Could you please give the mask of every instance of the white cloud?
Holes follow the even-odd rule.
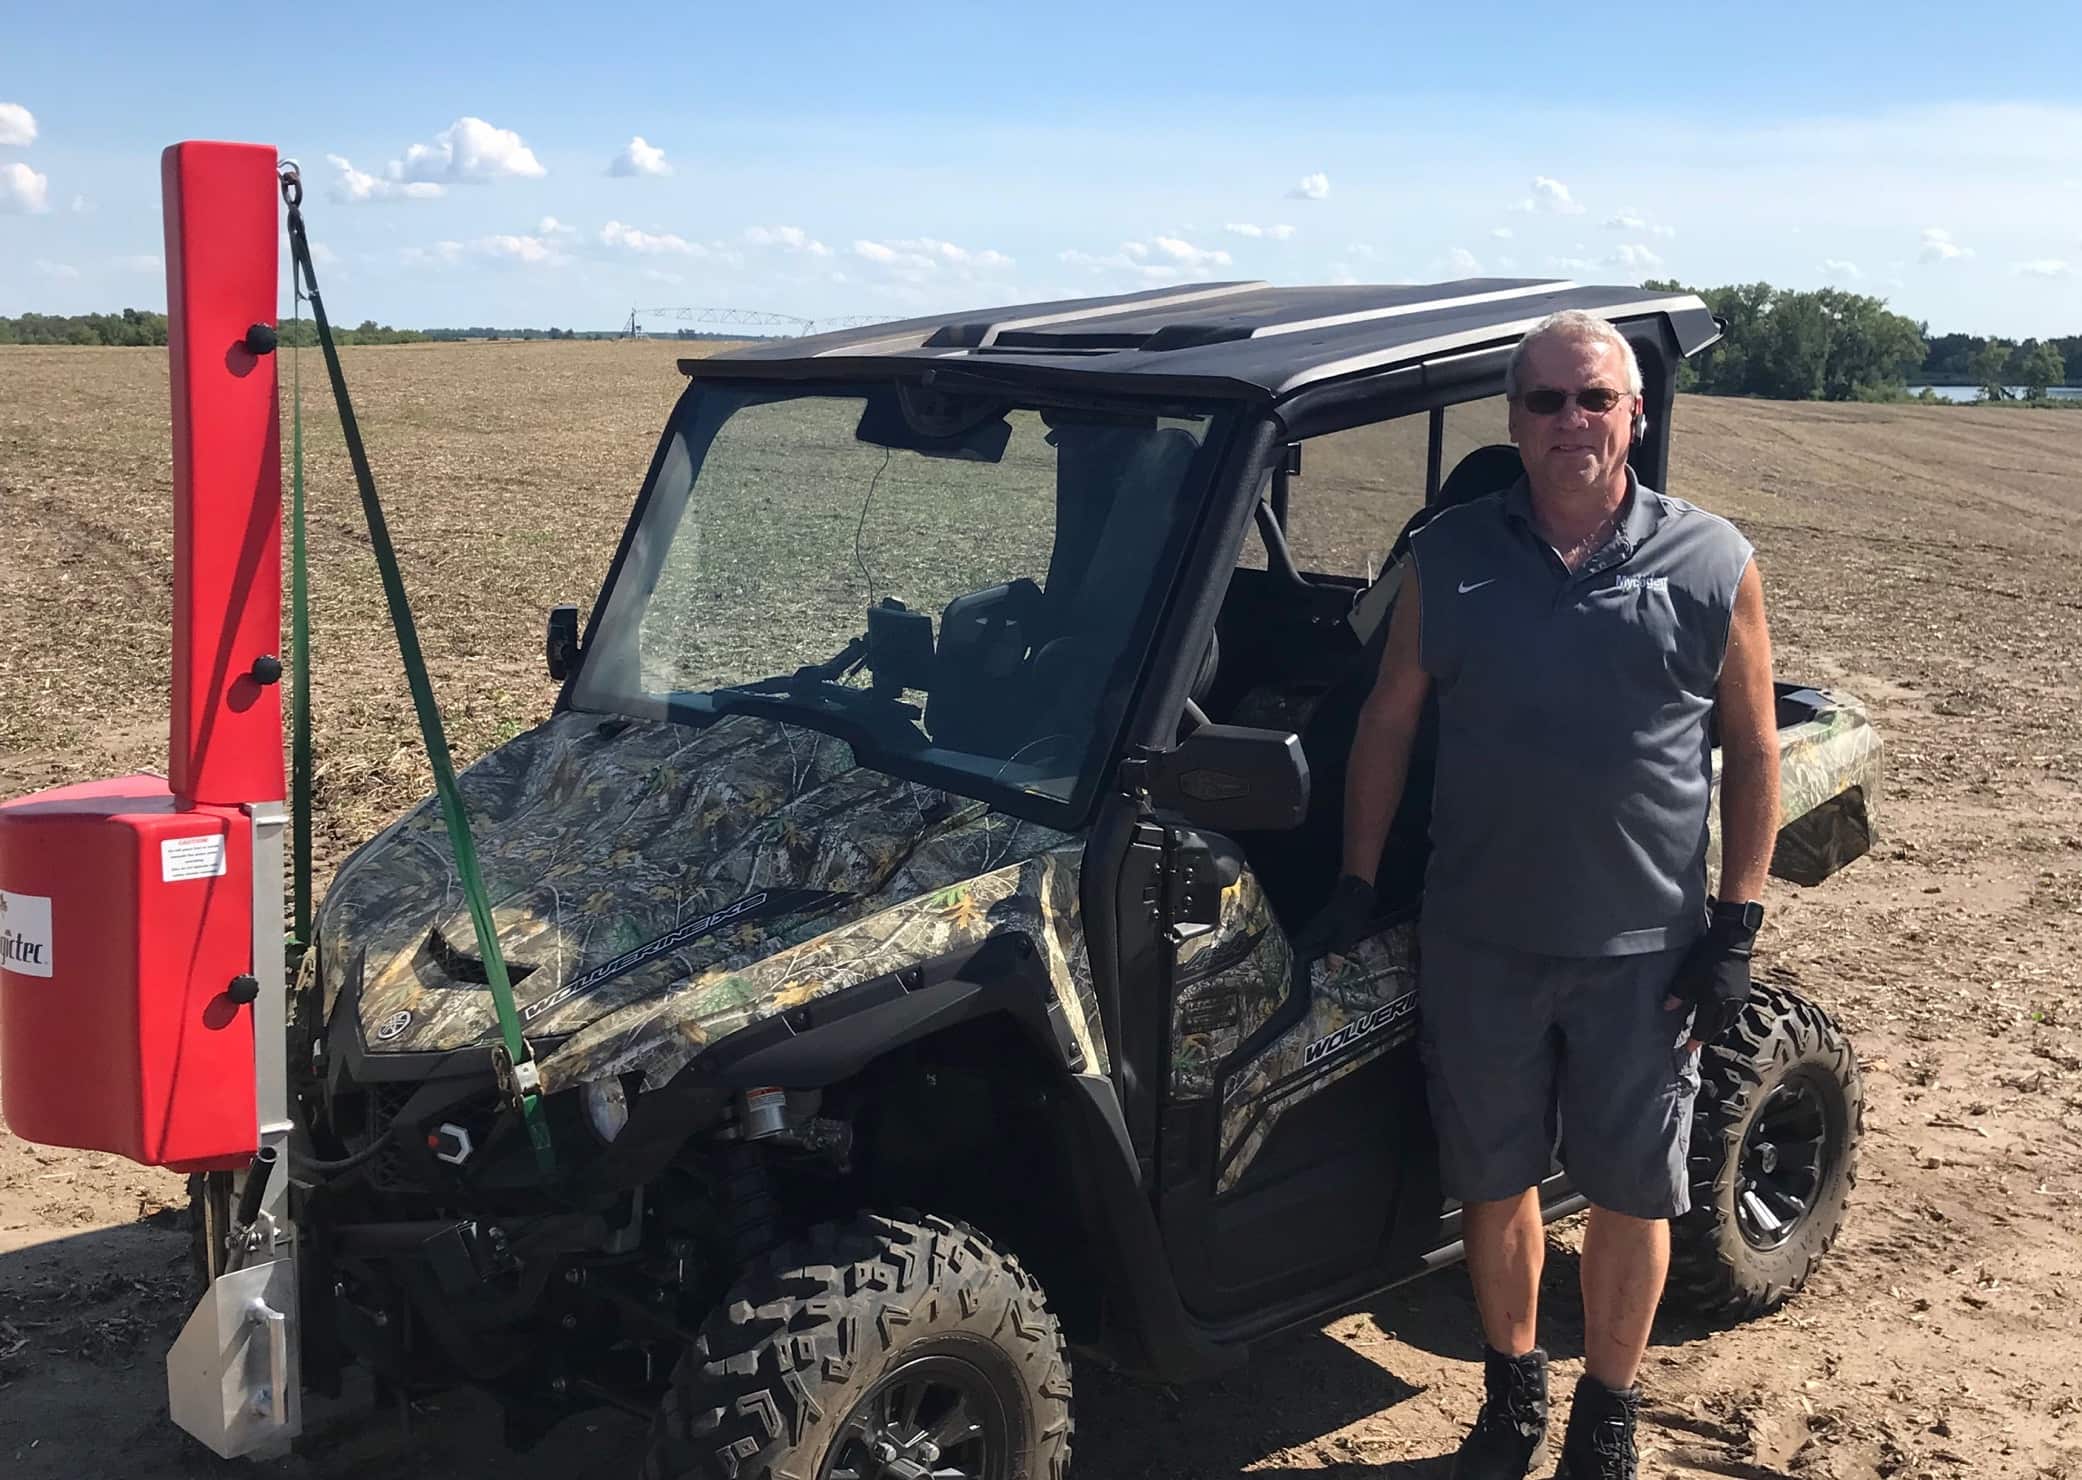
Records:
[[[1329,281],[1331,285],[1342,286],[1356,285],[1360,280],[1348,264],[1341,262],[1331,263],[1329,269]]]
[[[473,260],[495,259],[512,261],[531,266],[561,266],[572,260],[554,245],[538,236],[511,234],[491,234],[469,241],[443,240],[426,247],[409,247],[402,249],[401,255],[406,264],[420,266],[451,266]]]
[[[55,279],[66,280],[78,279],[80,274],[77,268],[71,265],[38,258],[33,265],[36,272],[40,275]]]
[[[357,203],[375,200],[436,198],[445,193],[443,185],[427,181],[401,182],[377,176],[355,168],[347,158],[329,154],[326,159],[339,173],[331,188],[332,199],[342,203]]]
[[[675,234],[647,232],[611,219],[601,228],[599,239],[602,244],[648,255],[669,254],[706,256],[706,249]]]
[[[885,242],[865,239],[856,239],[851,248],[855,255],[884,267],[907,281],[915,282],[950,266],[966,275],[978,270],[1005,268],[1015,264],[1012,258],[993,249],[970,249],[936,238],[923,237]]]
[[[647,267],[640,270],[640,276],[648,280],[674,286],[682,285],[685,281],[684,275],[653,267]]]
[[[1184,276],[1184,269],[1170,262],[1151,262],[1149,246],[1138,242],[1123,243],[1119,252],[1103,256],[1073,249],[1060,252],[1057,259],[1066,265],[1087,269],[1095,274],[1128,276],[1146,284],[1155,285],[1177,281]]]
[[[1286,198],[1316,201],[1326,199],[1330,192],[1330,183],[1325,172],[1317,171],[1301,177],[1297,184],[1286,192]]]
[[[1856,263],[1844,259],[1828,258],[1821,263],[1821,271],[1825,276],[1849,279],[1859,279],[1864,275]]]
[[[1450,249],[1446,257],[1447,270],[1460,277],[1474,277],[1481,275],[1482,269],[1480,262],[1473,253],[1463,247],[1456,246]]]
[[[627,145],[609,164],[607,174],[617,177],[652,176],[667,176],[674,172],[662,149],[649,144],[640,136],[634,136]]]
[[[1628,208],[1607,219],[1603,224],[1606,229],[1644,232],[1661,238],[1673,238],[1676,234],[1675,228],[1666,225],[1653,223],[1638,209]],[[1797,226],[1791,229],[1797,233]]]
[[[775,246],[794,252],[805,252],[813,256],[823,257],[831,255],[831,249],[823,243],[810,237],[803,229],[795,226],[784,225],[771,227],[757,226],[745,228],[744,239],[754,245]]]
[[[1948,261],[1973,257],[1973,249],[1957,244],[1948,229],[1940,227],[1929,227],[1922,230],[1919,259],[1924,262]]]
[[[514,130],[502,129],[474,116],[464,116],[438,135],[432,143],[410,145],[401,160],[392,161],[385,172],[391,180],[406,183],[435,183],[484,182],[504,177],[538,178],[548,173]]]
[[[1662,266],[1662,258],[1646,245],[1635,243],[1622,243],[1617,246],[1607,260],[1610,265],[1631,269],[1650,268]]]
[[[1600,264],[1590,259],[1573,256],[1560,256],[1548,258],[1549,266],[1554,270],[1571,273],[1584,273],[1596,271]]]
[[[1563,183],[1550,177],[1536,176],[1531,184],[1532,193],[1512,209],[1519,213],[1528,214],[1537,212],[1562,215],[1583,214],[1584,207],[1574,199],[1569,188]]]
[[[2067,276],[2070,271],[2070,266],[2065,260],[2043,258],[2015,263],[2012,270],[2014,274],[2048,278]]]
[[[116,266],[127,271],[153,273],[163,270],[163,259],[155,254],[135,254],[120,256],[114,259]]]
[[[495,234],[480,239],[474,246],[484,255],[510,258],[530,265],[558,265],[569,259],[541,237],[529,235]]]
[[[37,122],[29,109],[18,103],[0,102],[0,146],[23,147],[33,143],[38,134]]]
[[[1223,249],[1204,249],[1179,237],[1158,234],[1149,241],[1123,241],[1115,253],[1104,256],[1077,250],[1060,252],[1057,259],[1067,265],[1084,268],[1098,274],[1125,275],[1151,285],[1176,282],[1190,273],[1233,264],[1231,254]]]
[[[338,254],[330,247],[322,242],[314,242],[310,244],[313,260],[316,265],[331,265],[339,262]]]
[[[1294,236],[1296,228],[1288,223],[1265,226],[1246,223],[1232,223],[1225,225],[1224,230],[1232,234],[1252,239],[1288,240]]]
[[[1346,249],[1347,255],[1364,259],[1372,259],[1376,254],[1376,250],[1372,245],[1364,243],[1352,243]]]
[[[462,261],[467,249],[461,241],[443,240],[426,247],[410,246],[400,249],[400,258],[409,265],[450,265]]]
[[[70,204],[70,210],[75,213],[88,213],[95,209],[93,202],[81,194],[75,194]]]
[[[545,215],[541,219],[537,229],[537,234],[544,237],[550,237],[576,233],[577,228],[561,221],[552,215]]]
[[[48,210],[48,178],[23,163],[15,162],[0,166],[0,213],[40,213]]]
[[[1491,229],[1489,235],[1493,238],[1500,240],[1508,240],[1513,238],[1514,234],[1513,229],[1508,226],[1500,226]]]
[[[1151,243],[1156,252],[1188,269],[1197,269],[1210,266],[1230,266],[1233,260],[1229,251],[1218,249],[1203,249],[1181,239],[1167,236],[1156,236]]]

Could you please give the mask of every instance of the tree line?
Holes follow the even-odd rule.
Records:
[[[130,308],[117,313],[70,315],[25,314],[14,317],[0,316],[0,344],[107,346],[165,346],[168,334],[166,313]],[[473,339],[538,339],[613,338],[614,331],[582,332],[558,327],[511,329],[474,326],[466,328],[400,329],[366,320],[353,327],[334,326],[335,342],[342,345],[377,345]],[[316,347],[316,325],[308,319],[281,322],[278,341],[284,346]]]
[[[1927,325],[1891,311],[1882,299],[1835,288],[1808,291],[1784,290],[1763,282],[1698,289],[1667,280],[1652,280],[1643,286],[1667,292],[1696,292],[1728,326],[1722,341],[1680,368],[1679,390],[1797,400],[1890,400],[1903,398],[1909,383],[1974,385],[1990,400],[2013,399],[2012,387],[2021,387],[2025,399],[2043,399],[2051,386],[2082,383],[2082,335],[2018,341],[1955,333],[1932,336]],[[167,342],[166,314],[132,308],[109,314],[0,316],[0,344],[162,346]],[[351,328],[335,328],[335,339],[346,346],[475,339],[615,338],[615,331],[487,327],[400,329],[366,320]],[[307,319],[280,325],[284,346],[316,346],[315,326]],[[679,338],[715,337],[682,329]]]
[[[2082,381],[2082,335],[2059,339],[2014,341],[1961,334],[1931,336],[1927,325],[1890,310],[1883,299],[1835,288],[1805,291],[1779,289],[1762,282],[1699,289],[1664,279],[1643,284],[1658,291],[1695,292],[1727,326],[1723,340],[1682,366],[1678,389],[1704,393],[1800,400],[1890,400],[1905,397],[1908,383],[1974,385],[1990,400],[2013,399],[2010,387],[2022,387],[2026,399],[2043,399],[2050,387]]]
[[[2043,396],[2048,387],[2061,384],[2082,385],[2082,334],[2045,339],[2027,338],[2020,342],[1955,333],[1929,337],[1923,372],[1928,383],[1978,385],[1994,399],[2007,398],[2007,386],[2022,386],[2030,396]]]

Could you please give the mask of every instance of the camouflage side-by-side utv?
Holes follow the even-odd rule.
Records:
[[[574,607],[549,616],[555,712],[462,778],[500,940],[543,1080],[556,1163],[546,1174],[493,1070],[494,1011],[437,808],[423,805],[360,849],[330,884],[294,1005],[305,1372],[321,1390],[357,1361],[395,1391],[476,1381],[504,1395],[515,1435],[601,1402],[653,1413],[647,1476],[1007,1477],[1061,1473],[1072,1445],[1070,1352],[1172,1381],[1221,1370],[1268,1333],[1317,1319],[1456,1257],[1458,1211],[1441,1194],[1415,1047],[1414,934],[1428,834],[1427,740],[1383,861],[1380,930],[1351,956],[1298,961],[1288,942],[1336,881],[1346,754],[1406,567],[1407,525],[1517,477],[1500,395],[1507,350],[1531,323],[1563,307],[1607,317],[1637,346],[1651,415],[1633,462],[1645,482],[1666,486],[1675,373],[1717,330],[1698,299],[1624,287],[1486,280],[1422,287],[1195,286],[879,326],[695,359],[583,636]],[[1842,1222],[1862,1104],[1851,1049],[1825,1013],[1763,975],[1740,1026],[1706,1051],[1692,1152],[1695,1210],[1677,1224],[1672,1298],[1726,1313],[1762,1311],[1800,1287]],[[1880,740],[1848,697],[1780,685],[1785,812],[1773,872],[1812,885],[1867,848],[1880,780]],[[1549,1218],[1583,1206],[1559,1169],[1541,1190]]]

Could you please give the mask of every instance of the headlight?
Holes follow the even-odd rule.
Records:
[[[582,1103],[588,1123],[596,1135],[605,1143],[612,1143],[628,1123],[629,1115],[629,1099],[621,1078],[617,1076],[587,1083],[581,1089]]]

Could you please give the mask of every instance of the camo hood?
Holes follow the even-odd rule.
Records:
[[[998,814],[983,803],[859,766],[844,740],[756,716],[730,717],[703,728],[567,712],[491,752],[459,778],[500,945],[529,1037],[562,1037],[690,982],[732,977],[761,960],[987,874],[1021,876],[1020,865],[1053,850],[1073,904],[1077,853],[1068,834]],[[429,799],[362,848],[337,874],[316,923],[328,1018],[343,1004],[355,1013],[372,1052],[435,1052],[496,1041],[497,1019],[438,805]],[[762,1017],[757,1001],[736,1001],[740,1021]]]

